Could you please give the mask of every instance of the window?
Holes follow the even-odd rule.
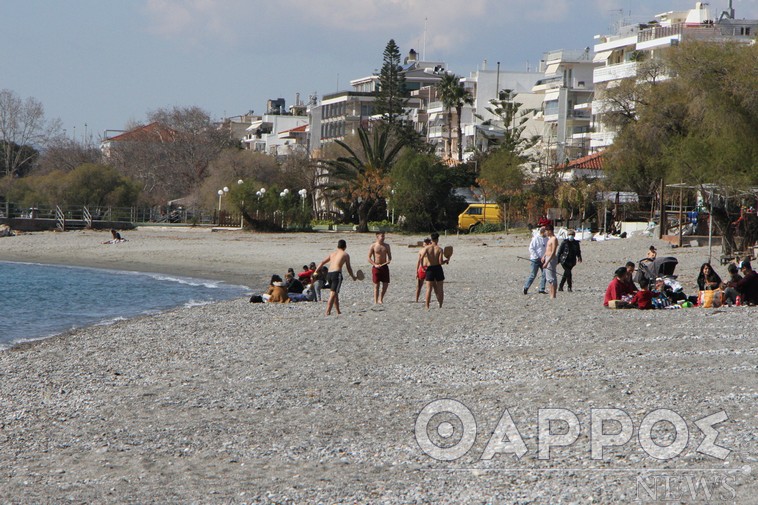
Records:
[[[482,213],[482,208],[480,207],[473,207],[468,209],[467,214],[472,215],[481,215]]]

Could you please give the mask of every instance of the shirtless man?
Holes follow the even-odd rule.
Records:
[[[428,237],[423,240],[424,246],[419,251],[418,256],[420,263],[420,267],[418,263],[415,276],[417,279],[417,283],[415,297],[415,302],[418,303],[421,289],[425,281],[428,262],[425,257],[425,247],[431,244],[431,239]]]
[[[557,255],[558,245],[558,240],[554,233],[552,224],[545,226],[545,235],[548,239],[546,244],[545,253],[542,259],[542,265],[546,275],[546,281],[548,285],[548,291],[550,295],[550,298],[556,298],[557,288],[557,267],[558,259]]]
[[[370,247],[368,255],[369,262],[372,266],[372,279],[374,286],[374,304],[383,304],[383,300],[390,281],[390,275],[388,266],[392,259],[390,246],[384,242],[385,236],[385,232],[376,232],[376,240]],[[381,285],[381,293],[380,290],[380,283]]]
[[[431,294],[433,289],[440,308],[442,306],[444,298],[443,283],[445,278],[442,265],[449,263],[449,260],[445,259],[443,253],[443,249],[438,245],[439,235],[437,232],[431,234],[431,244],[425,247],[423,251],[419,256],[417,264],[417,271],[423,264],[425,260],[428,264],[425,279],[427,288],[425,299],[425,306],[428,311],[430,307]]]
[[[350,256],[346,252],[346,244],[345,240],[340,239],[337,245],[337,249],[331,253],[317,266],[316,271],[320,271],[322,266],[329,264],[327,276],[330,292],[330,296],[327,305],[326,316],[329,316],[333,307],[335,308],[337,314],[341,314],[339,304],[339,292],[343,278],[342,273],[342,266],[346,266],[348,272],[352,279],[356,281],[356,277],[353,272],[350,261]]]

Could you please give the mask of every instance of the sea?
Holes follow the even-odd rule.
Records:
[[[207,280],[154,273],[132,272],[90,268],[0,261],[0,351],[18,343],[41,339],[82,327],[94,325],[105,325],[137,316],[154,314],[181,306],[188,307],[241,297],[249,297],[250,291],[248,287]]]

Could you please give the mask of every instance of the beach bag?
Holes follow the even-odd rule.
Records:
[[[259,295],[252,295],[249,301],[251,303],[263,303],[263,297]]]
[[[654,309],[661,309],[668,308],[671,304],[671,303],[668,297],[662,294],[661,294],[653,298],[652,302]]]
[[[723,290],[719,289],[717,290],[704,290],[699,292],[698,299],[698,306],[705,308],[717,308],[724,304],[724,294]]]

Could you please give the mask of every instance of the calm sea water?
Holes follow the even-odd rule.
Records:
[[[128,272],[88,268],[44,265],[0,261],[0,349],[7,348],[15,343],[42,338],[77,328],[97,324],[105,324],[135,316],[154,313],[180,306],[198,305],[245,296],[249,291],[247,287],[229,285],[218,282],[159,274]]]

